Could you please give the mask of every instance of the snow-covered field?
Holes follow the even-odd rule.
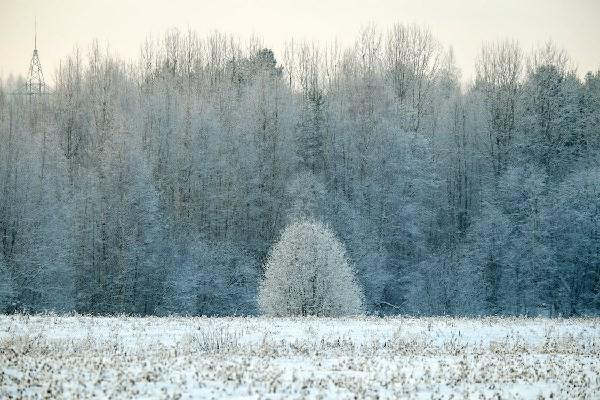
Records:
[[[22,316],[0,316],[0,398],[133,398],[320,398],[457,398],[565,398],[600,398],[600,319],[516,319],[397,318],[287,319],[257,318],[167,318]]]

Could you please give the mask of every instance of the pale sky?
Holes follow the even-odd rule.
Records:
[[[156,37],[171,28],[194,29],[202,34],[215,30],[234,35],[244,40],[255,34],[263,39],[265,46],[273,48],[277,57],[281,58],[283,43],[291,39],[330,42],[336,38],[343,45],[352,43],[363,26],[373,22],[384,30],[395,22],[426,24],[444,46],[453,46],[457,63],[466,82],[473,76],[474,61],[482,42],[505,38],[518,39],[525,51],[552,38],[558,46],[567,50],[582,76],[587,70],[600,70],[600,0],[330,0],[254,0],[216,0],[212,1],[174,0],[96,0],[0,0],[0,77],[5,78],[12,74],[26,74],[33,47],[34,35],[34,16],[38,21],[38,51],[47,81],[53,82],[54,73],[60,62],[76,45],[85,50],[95,37],[103,47],[109,46],[111,50],[127,60],[137,59],[141,42],[150,34]]]

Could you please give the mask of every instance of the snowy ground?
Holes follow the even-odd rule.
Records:
[[[90,398],[223,398],[428,398],[535,398],[539,395],[548,398],[600,398],[600,319],[549,320],[545,319],[364,318],[332,319],[208,318],[115,318],[36,316],[0,316],[0,398]]]

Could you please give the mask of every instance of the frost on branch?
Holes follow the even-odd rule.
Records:
[[[8,310],[11,304],[12,299],[14,294],[13,292],[13,288],[8,267],[4,261],[2,256],[0,253],[0,314]]]
[[[293,222],[285,229],[280,239],[272,249],[265,265],[265,278],[260,287],[259,306],[262,313],[275,316],[317,315],[322,316],[335,316],[359,314],[362,310],[362,292],[357,283],[354,272],[347,258],[344,246],[329,228],[320,222],[304,219]]]

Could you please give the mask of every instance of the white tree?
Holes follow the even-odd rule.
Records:
[[[280,239],[272,249],[265,265],[265,278],[261,285],[259,295],[259,306],[262,313],[275,316],[311,315],[332,316],[359,314],[362,310],[362,291],[358,285],[352,268],[348,260],[344,246],[329,228],[320,222],[306,219],[300,219],[287,226]]]

